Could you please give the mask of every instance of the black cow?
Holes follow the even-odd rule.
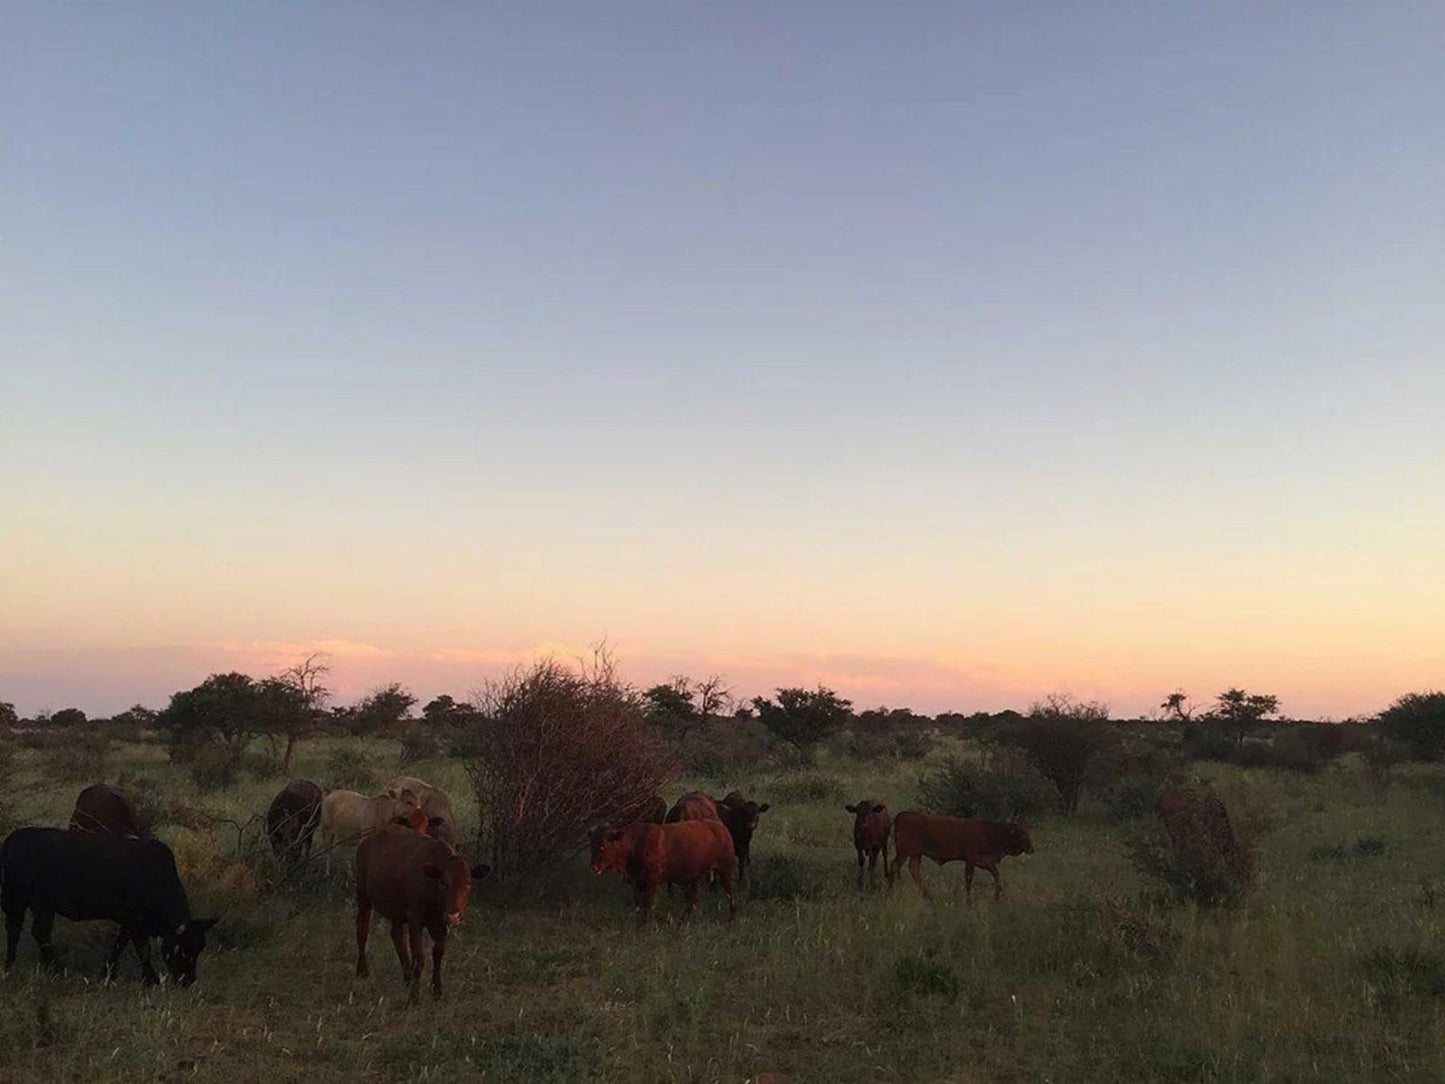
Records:
[[[173,980],[184,986],[195,980],[197,959],[205,945],[205,934],[217,919],[194,919],[170,849],[158,840],[120,840],[100,835],[83,835],[56,829],[31,827],[15,830],[0,845],[0,909],[4,912],[7,942],[6,971],[14,964],[27,909],[35,912],[31,931],[46,965],[56,962],[50,934],[56,914],[72,920],[108,919],[120,924],[120,932],[107,964],[107,978],[111,977],[128,942],[134,946],[146,984],[159,981],[150,961],[151,937],[163,938],[163,958]]]
[[[299,780],[288,783],[277,795],[269,808],[267,816],[267,834],[277,858],[285,867],[295,866],[309,856],[315,831],[320,821],[323,793],[316,784],[308,780]]]

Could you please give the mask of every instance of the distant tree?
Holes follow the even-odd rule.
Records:
[[[278,767],[282,774],[289,775],[296,745],[304,737],[314,733],[324,716],[331,692],[325,682],[331,670],[326,653],[314,652],[295,664],[263,682],[260,688],[263,723],[270,742],[273,763],[278,763],[277,746],[284,737],[284,749],[280,754]]]
[[[1379,727],[1384,736],[1404,745],[1416,760],[1440,760],[1445,753],[1445,693],[1437,690],[1403,695],[1378,716]]]
[[[1230,688],[1217,697],[1216,706],[1210,714],[1212,718],[1233,732],[1238,747],[1242,747],[1246,733],[1266,717],[1278,713],[1279,701],[1276,696],[1264,694],[1251,694],[1242,689]]]
[[[398,683],[392,683],[369,694],[354,709],[353,717],[356,728],[363,733],[388,730],[406,721],[410,716],[411,709],[416,705],[418,699]]]
[[[473,704],[466,702],[458,702],[449,695],[442,694],[422,707],[422,722],[432,728],[459,728],[472,726],[480,720],[482,714]]]
[[[1160,705],[1166,719],[1182,722],[1189,722],[1192,718],[1195,707],[1185,691],[1178,689],[1166,697]]]
[[[1109,714],[1107,705],[1096,702],[1082,702],[1067,694],[1052,694],[1031,705],[1027,718],[1001,724],[997,729],[998,740],[1024,750],[1040,772],[1053,783],[1058,793],[1061,811],[1068,813],[1077,812],[1081,789],[1095,760],[1111,743],[1112,735],[1107,726]]]
[[[16,726],[19,722],[19,716],[13,704],[8,702],[0,701],[0,727],[9,728]]]
[[[167,707],[158,717],[158,723],[174,745],[210,739],[223,746],[232,759],[238,760],[249,741],[261,731],[260,695],[257,684],[250,676],[237,672],[212,675],[195,688],[173,694]]]
[[[732,705],[732,695],[724,677],[714,674],[699,682],[683,675],[675,675],[666,683],[653,686],[643,693],[644,708],[650,721],[680,739],[685,739],[693,730],[727,710]]]
[[[156,727],[159,713],[139,703],[112,717],[110,721],[113,726],[133,727],[139,729],[150,729]]]
[[[803,757],[809,757],[817,743],[843,727],[851,717],[851,702],[838,697],[834,691],[821,686],[811,691],[800,688],[778,688],[776,703],[758,696],[752,702],[760,721],[776,737],[788,743]]]
[[[58,710],[51,715],[49,721],[50,725],[59,728],[66,728],[82,726],[88,721],[87,715],[83,710],[71,707]]]

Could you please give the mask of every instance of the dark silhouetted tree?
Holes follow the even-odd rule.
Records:
[[[356,705],[353,714],[354,725],[359,732],[368,733],[388,730],[408,720],[412,708],[417,702],[417,698],[398,683],[393,683],[371,693]]]
[[[58,710],[49,717],[49,724],[54,727],[63,728],[82,726],[89,720],[86,713],[80,709],[71,707]]]
[[[1440,760],[1445,753],[1445,692],[1427,691],[1403,695],[1378,716],[1378,725],[1384,736],[1404,745],[1416,760]]]
[[[1246,733],[1266,717],[1278,713],[1279,701],[1276,696],[1264,694],[1250,694],[1239,688],[1231,688],[1217,696],[1216,706],[1211,713],[1212,718],[1233,732],[1237,746],[1242,747]]]
[[[1004,722],[997,725],[997,740],[1023,749],[1039,771],[1057,788],[1061,811],[1068,813],[1077,812],[1082,785],[1096,759],[1111,743],[1112,735],[1108,728],[1108,707],[1102,703],[1078,701],[1069,694],[1051,694],[1030,707],[1028,716],[1016,722]]]
[[[261,721],[258,685],[248,675],[232,672],[212,675],[195,688],[173,694],[168,706],[159,716],[158,723],[173,743],[186,743],[201,740],[213,740],[221,745],[237,760],[249,741],[260,732]]]
[[[811,691],[800,688],[778,688],[776,702],[758,696],[752,702],[760,722],[777,738],[788,743],[803,757],[809,757],[814,747],[822,740],[843,727],[851,717],[851,702],[838,697],[834,691],[821,686]]]

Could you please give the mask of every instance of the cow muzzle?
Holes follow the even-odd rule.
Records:
[[[464,916],[461,912],[448,912],[446,915],[446,923],[449,928],[456,928],[463,924]]]

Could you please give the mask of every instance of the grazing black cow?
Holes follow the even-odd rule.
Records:
[[[267,833],[274,852],[283,866],[293,866],[303,861],[309,856],[315,831],[320,821],[323,793],[316,784],[308,780],[297,780],[287,784],[272,802],[267,815]]]
[[[103,835],[83,835],[53,828],[17,828],[0,845],[0,909],[4,912],[7,942],[6,971],[14,964],[27,909],[35,912],[31,931],[46,965],[56,962],[50,934],[56,914],[72,920],[108,919],[122,927],[107,964],[107,978],[111,977],[128,942],[134,946],[146,984],[159,981],[150,961],[151,938],[163,938],[163,958],[173,981],[186,986],[195,980],[197,959],[205,945],[205,934],[217,919],[194,919],[170,849],[158,840],[119,840]]]

